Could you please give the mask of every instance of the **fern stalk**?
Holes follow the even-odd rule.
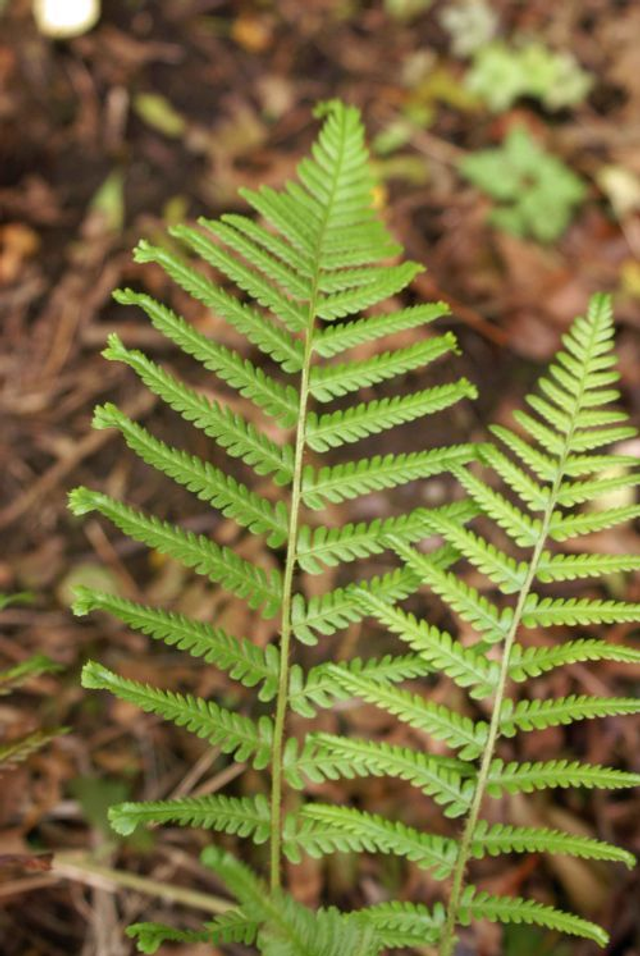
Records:
[[[528,597],[532,589],[549,533],[549,529],[565,477],[565,471],[587,382],[587,362],[582,365],[579,389],[576,398],[576,413],[569,426],[559,458],[557,473],[553,482],[541,523],[538,540],[534,548],[527,573],[515,607],[512,622],[504,641],[503,651],[486,744],[478,773],[476,787],[462,835],[459,852],[453,874],[446,919],[441,938],[440,956],[452,956],[456,940],[456,929],[464,890],[467,866],[472,853],[472,846],[498,739],[500,735],[501,714],[509,677],[512,651],[521,626]],[[592,324],[589,349],[593,348],[599,327],[597,322]]]

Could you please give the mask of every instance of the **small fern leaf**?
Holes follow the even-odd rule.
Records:
[[[0,775],[14,768],[45,747],[53,740],[67,733],[69,729],[61,727],[44,730],[38,730],[26,735],[0,743]]]
[[[305,505],[317,511],[325,507],[327,501],[336,504],[374,492],[393,488],[415,480],[447,472],[457,465],[462,465],[474,459],[476,453],[472,445],[463,445],[409,453],[381,455],[317,469],[306,465],[303,474],[302,494]],[[466,503],[465,509],[471,517],[477,511]]]
[[[422,341],[402,349],[386,352],[368,359],[339,364],[316,366],[312,368],[310,379],[310,392],[319,402],[328,402],[334,399],[424,366],[455,349],[457,340],[451,334]]]
[[[488,660],[487,657],[464,647],[449,634],[424,621],[418,621],[415,616],[389,604],[363,591],[360,598],[368,612],[417,652],[436,669],[440,670],[463,688],[472,688],[471,697],[487,697],[495,690],[499,672],[498,662]]]
[[[265,769],[271,758],[273,727],[269,718],[262,716],[257,723],[246,717],[227,710],[210,701],[158,689],[146,684],[121,677],[96,662],[89,662],[83,668],[82,683],[85,688],[108,690],[120,699],[136,705],[145,712],[156,714],[208,741],[213,746],[219,746],[223,753],[232,755],[237,762],[244,762],[250,760],[256,769]]]
[[[144,461],[196,494],[199,499],[211,503],[227,517],[231,518],[254,533],[267,535],[267,543],[274,548],[281,546],[288,536],[289,519],[286,505],[281,501],[274,505],[213,465],[187,453],[170,447],[153,436],[145,429],[124,415],[115,405],[109,403],[95,408],[93,426],[98,429],[117,428],[121,432],[128,446]]]
[[[463,776],[472,768],[458,759],[429,754],[409,748],[377,742],[342,737],[324,733],[313,734],[295,765],[296,773],[303,773],[315,782],[321,782],[325,779],[336,779],[342,776],[349,778],[373,776],[404,780],[431,798],[444,809],[445,816],[453,818],[467,812],[473,795],[474,783]]]
[[[466,621],[482,634],[485,642],[491,644],[501,641],[507,634],[512,618],[512,609],[507,607],[502,611],[455,575],[447,573],[435,564],[431,555],[425,555],[393,538],[391,543],[398,554],[419,580],[426,584]]]
[[[264,618],[274,617],[280,607],[282,583],[279,573],[275,571],[267,572],[242,559],[227,547],[220,547],[204,535],[198,535],[178,528],[153,516],[148,516],[115,500],[104,494],[80,487],[71,492],[69,498],[71,511],[78,516],[93,511],[97,511],[109,520],[124,533],[158,551],[171,557],[238,596],[246,599],[251,608],[261,607]]]
[[[280,364],[284,372],[295,373],[301,369],[303,362],[303,344],[279,325],[270,321],[258,310],[230,295],[222,289],[207,282],[197,296],[206,305],[224,318],[240,333],[265,354]],[[113,293],[114,299],[122,305],[136,305],[142,307],[149,297],[145,296],[130,289],[122,289]],[[152,299],[147,304],[151,306]]]
[[[580,639],[559,645],[525,647],[519,644],[514,644],[510,662],[510,678],[516,681],[522,682],[545,673],[558,667],[588,661],[597,661],[604,660],[640,664],[640,649],[613,644],[607,641],[594,639]]]
[[[308,444],[314,451],[324,452],[347,443],[352,443],[400,424],[407,423],[447,408],[464,398],[474,398],[477,394],[475,389],[465,378],[455,382],[435,387],[407,395],[378,399],[320,416],[313,412],[308,415]]]
[[[527,562],[517,561],[480,536],[465,528],[445,515],[436,515],[434,523],[435,529],[479,570],[485,575],[505,594],[518,592],[522,587],[526,578],[528,567]]]
[[[463,925],[469,925],[471,921],[485,919],[492,922],[536,925],[556,931],[589,939],[604,947],[608,941],[608,936],[602,928],[588,921],[574,915],[534,901],[516,897],[493,896],[486,892],[478,892],[474,886],[468,886],[463,895],[458,918]]]
[[[296,423],[298,411],[298,394],[292,385],[282,385],[236,352],[208,338],[167,307],[148,296],[139,296],[139,303],[147,314],[155,327],[183,350],[200,361],[205,368],[214,372],[224,381],[286,428]],[[102,354],[107,358],[117,357],[122,345],[116,335],[112,334],[108,339],[108,349]]]
[[[270,701],[276,696],[279,671],[279,653],[275,645],[267,645],[263,650],[247,639],[234,637],[221,628],[216,628],[178,613],[144,605],[110,594],[79,586],[75,591],[73,610],[76,615],[84,615],[94,611],[107,612],[134,629],[210,663],[214,664],[247,687],[261,686],[258,696],[261,701]]]
[[[292,445],[281,446],[260,433],[240,415],[210,400],[182,383],[151,361],[141,352],[126,349],[117,338],[112,337],[104,357],[122,362],[135,371],[146,386],[185,419],[217,442],[230,456],[241,459],[260,475],[274,474],[274,480],[281,485],[288,484],[292,481],[294,455]]]
[[[640,515],[640,505],[630,505],[603,510],[570,515],[566,516],[558,512],[553,514],[549,529],[550,537],[554,540],[560,542],[580,536],[608,529],[637,519]]]
[[[546,482],[553,481],[557,473],[557,466],[553,458],[533,447],[519,435],[504,426],[494,425],[490,427],[490,431],[504,443],[508,449],[533,472],[537,477]],[[506,467],[502,469],[505,474],[500,471],[500,459],[495,458],[491,463],[498,473],[510,484],[514,479],[515,472],[507,471]],[[526,486],[526,479],[518,483],[523,490]],[[486,457],[487,451],[483,445],[482,455]],[[510,477],[509,481],[505,477],[506,472]],[[504,455],[504,461],[510,461]],[[533,490],[530,486],[529,491]]]
[[[640,570],[640,556],[631,554],[559,554],[553,555],[549,552],[543,552],[539,561],[536,575],[538,580],[544,583],[549,583],[561,581],[569,581],[585,578],[597,578],[612,574],[631,572]]]
[[[505,736],[510,737],[521,731],[543,730],[549,727],[565,725],[581,720],[640,713],[640,701],[632,698],[601,698],[596,696],[578,695],[571,695],[567,697],[522,701],[515,705],[511,700],[504,701],[501,713],[500,730]]]
[[[308,718],[314,717],[318,709],[331,707],[337,701],[348,699],[350,695],[334,678],[330,664],[320,664],[313,667],[306,674],[299,665],[293,664],[290,672],[289,705],[296,713]],[[348,673],[364,674],[371,679],[384,684],[393,684],[423,676],[433,669],[424,659],[417,655],[409,655],[398,657],[388,654],[383,657],[364,660],[356,657],[349,661],[333,665]]]
[[[113,829],[122,836],[130,836],[140,825],[173,823],[183,827],[201,828],[251,839],[257,845],[264,843],[269,839],[271,827],[269,800],[263,795],[258,793],[255,797],[228,797],[218,794],[200,796],[184,797],[163,801],[150,801],[138,803],[123,803],[110,807],[109,820]]]
[[[523,616],[523,625],[530,628],[563,625],[584,625],[622,623],[628,622],[635,623],[640,622],[640,604],[606,600],[541,598],[535,594],[530,594],[526,604]]]
[[[518,509],[499,493],[490,488],[482,481],[464,469],[456,470],[456,477],[471,497],[482,510],[486,514],[492,518],[517,544],[523,547],[534,547],[541,532],[541,523],[539,519],[532,519],[526,514]]]
[[[362,918],[367,920],[375,927],[378,937],[390,948],[417,947],[436,944],[439,940],[444,926],[446,915],[443,905],[437,902],[432,909],[423,904],[400,901],[391,901],[374,905],[358,911]]]
[[[353,288],[346,289],[331,295],[319,295],[317,305],[317,316],[327,322],[353,315],[386,300],[406,288],[417,275],[424,271],[424,267],[415,262],[407,261],[395,266],[371,270],[371,281]]]
[[[621,475],[589,481],[569,482],[563,483],[558,494],[558,504],[564,507],[571,507],[586,502],[590,502],[599,497],[621,489],[630,489],[640,484],[640,474],[633,475],[625,472]]]
[[[488,725],[482,721],[475,723],[469,718],[455,712],[443,705],[434,703],[420,696],[409,692],[387,687],[360,675],[347,674],[334,665],[332,669],[335,679],[354,695],[365,701],[381,708],[416,729],[446,743],[453,748],[460,749],[460,760],[473,759],[481,753],[487,737]]]
[[[475,828],[472,846],[472,855],[479,860],[487,855],[494,856],[512,852],[525,853],[543,853],[565,855],[583,859],[602,860],[624,863],[631,870],[635,864],[634,855],[618,847],[603,841],[547,828],[516,827],[499,824],[492,825],[481,819]]]
[[[418,508],[406,514],[386,519],[377,518],[370,522],[350,523],[339,528],[320,527],[313,529],[305,525],[300,529],[297,551],[299,565],[310,574],[320,574],[328,567],[333,567],[372,555],[379,554],[388,548],[388,540],[392,537],[404,543],[414,543],[437,531],[439,518],[452,517],[457,521],[464,520],[471,512],[466,502],[457,502],[437,509]]]
[[[0,672],[0,696],[5,696],[20,688],[28,681],[46,674],[58,673],[62,668],[48,657],[42,654],[36,654],[9,668]]]
[[[449,306],[443,302],[421,304],[396,312],[383,314],[329,326],[319,331],[314,338],[314,352],[324,358],[330,358],[356,346],[374,341],[386,336],[428,324],[449,313]]]
[[[396,821],[391,821],[380,815],[368,813],[352,808],[317,803],[306,805],[296,816],[295,820],[298,825],[294,836],[290,835],[288,843],[289,857],[295,862],[299,861],[299,849],[314,857],[339,852],[379,852],[401,856],[417,864],[420,868],[429,869],[436,879],[446,879],[450,874],[457,855],[457,842],[451,839],[421,832]]]
[[[487,793],[493,797],[500,797],[505,792],[512,794],[529,793],[539,790],[575,787],[606,789],[620,789],[640,786],[640,775],[599,765],[583,764],[578,761],[556,760],[545,762],[505,763],[500,759],[496,759],[491,766],[487,786]]]
[[[330,635],[352,623],[358,623],[366,615],[356,593],[363,589],[391,602],[403,599],[418,589],[420,581],[410,569],[399,569],[385,575],[354,583],[343,588],[339,588],[320,596],[310,598],[307,603],[301,595],[295,595],[292,605],[292,620],[296,637],[303,643],[313,645],[317,643],[319,634]]]
[[[136,942],[136,947],[139,952],[153,956],[165,942],[192,944],[209,942],[210,934],[205,930],[181,930],[174,927],[158,923],[146,922],[133,924],[126,928],[126,934]]]
[[[480,458],[497,473],[510,488],[534,511],[544,511],[548,504],[550,492],[548,488],[538,483],[508,457],[491,444],[485,443],[479,449]]]

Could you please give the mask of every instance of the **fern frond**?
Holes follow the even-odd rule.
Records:
[[[308,417],[308,444],[314,451],[324,452],[347,443],[352,443],[367,437],[447,408],[464,398],[474,398],[477,394],[475,389],[465,378],[454,382],[406,395],[380,399],[350,407],[346,409],[320,415],[312,412]]]
[[[292,620],[296,637],[303,643],[314,645],[318,640],[318,634],[329,635],[337,631],[361,620],[365,615],[357,593],[363,590],[390,601],[402,600],[419,588],[419,580],[410,569],[398,569],[382,576],[359,582],[310,598],[306,603],[302,595],[295,595],[292,607]]]
[[[251,761],[255,769],[263,769],[270,761],[273,736],[273,725],[269,718],[262,716],[257,723],[246,717],[229,711],[210,701],[169,691],[163,691],[146,684],[121,677],[96,662],[89,662],[83,667],[82,682],[85,688],[108,690],[117,697],[134,704],[147,713],[152,713],[183,727],[230,755],[239,762]]]
[[[205,284],[192,291],[204,304],[212,308],[265,354],[280,364],[284,372],[293,373],[300,371],[303,363],[303,344],[279,325],[268,320],[262,313],[205,280]],[[145,306],[151,311],[156,303],[149,297],[129,289],[114,291],[113,296],[119,304]]]
[[[640,622],[640,604],[636,604],[611,600],[596,600],[572,598],[568,599],[542,598],[535,594],[530,594],[523,615],[523,623],[525,627],[549,627],[559,625],[581,625],[621,623],[628,622],[635,623]]]
[[[565,760],[553,760],[546,762],[505,763],[499,758],[492,763],[487,784],[487,793],[493,797],[500,797],[505,792],[512,794],[527,793],[547,789],[577,787],[607,789],[620,789],[640,786],[640,774],[600,766]]]
[[[134,371],[148,388],[184,418],[217,442],[230,456],[241,459],[260,475],[274,474],[274,480],[281,485],[290,484],[293,473],[293,448],[289,445],[279,445],[258,431],[239,414],[221,406],[188,387],[150,360],[141,352],[127,349],[112,337],[106,357],[124,363]]]
[[[621,475],[588,481],[570,482],[564,482],[558,493],[558,503],[564,507],[569,507],[586,502],[590,502],[602,495],[621,489],[630,489],[640,484],[640,475],[626,472]],[[636,467],[639,461],[635,460]]]
[[[496,856],[509,852],[528,853],[542,853],[566,855],[584,859],[605,860],[624,863],[630,870],[636,864],[634,855],[620,848],[606,842],[553,829],[543,828],[506,826],[502,824],[490,824],[482,819],[477,824],[472,845],[472,853],[475,858],[480,859],[487,855]]]
[[[251,608],[263,607],[262,613],[265,618],[273,617],[280,607],[282,583],[279,573],[275,571],[267,572],[240,557],[228,548],[218,546],[207,537],[182,530],[154,516],[148,516],[113,499],[102,493],[80,487],[71,492],[69,498],[71,511],[78,516],[96,510],[122,531],[131,537],[195,570],[199,574],[204,575],[227,590],[246,599]]]
[[[383,337],[427,324],[449,313],[449,306],[443,302],[417,305],[397,312],[383,314],[329,326],[319,331],[314,340],[314,352],[324,358],[330,358],[356,346],[377,340]]]
[[[457,465],[462,465],[474,459],[476,453],[472,445],[463,445],[432,449],[422,452],[380,455],[316,469],[311,466],[306,466],[303,473],[302,493],[304,502],[308,507],[318,510],[325,507],[325,502],[338,503],[377,491],[385,490],[422,478],[426,478],[452,470]],[[476,513],[476,509],[467,507],[470,516]]]
[[[445,909],[441,903],[436,903],[432,910],[423,904],[400,901],[391,901],[374,905],[357,911],[361,918],[367,920],[374,926],[380,939],[390,948],[398,948],[431,945],[439,941],[446,917]]]
[[[289,517],[285,504],[281,501],[274,505],[213,465],[183,451],[169,447],[121,412],[115,405],[110,403],[95,408],[93,425],[96,429],[117,428],[123,436],[128,446],[148,464],[167,475],[203,500],[220,509],[223,514],[254,533],[267,535],[267,543],[274,548],[281,546],[288,536]]]
[[[549,501],[550,491],[547,487],[541,485],[492,444],[480,445],[479,452],[481,460],[491,467],[516,494],[534,511],[544,511]],[[517,443],[520,439],[512,435],[516,440],[516,447],[521,448]],[[528,466],[532,468],[532,461],[527,461]],[[549,468],[553,467],[550,460]],[[507,428],[502,431],[508,432]]]
[[[356,657],[349,661],[337,663],[333,665],[326,663],[314,666],[305,674],[299,665],[293,664],[290,672],[289,705],[294,711],[302,716],[310,718],[315,716],[317,709],[331,707],[337,701],[348,699],[350,693],[336,681],[331,668],[335,666],[348,673],[364,674],[368,677],[383,684],[393,684],[423,676],[433,670],[428,662],[418,655],[408,655],[399,657],[388,654],[381,658],[371,658],[366,660]]]
[[[502,612],[486,598],[453,574],[445,572],[434,563],[431,556],[425,555],[397,540],[391,540],[394,548],[413,573],[445,601],[466,621],[482,634],[485,642],[491,645],[504,639],[511,623],[513,613],[511,608],[505,608]]]
[[[463,896],[459,917],[462,925],[469,925],[472,920],[484,919],[501,923],[522,923],[538,926],[589,939],[604,947],[608,941],[608,935],[599,926],[574,915],[534,901],[516,897],[493,896],[488,893],[477,891],[475,887],[468,885]]]
[[[388,540],[392,537],[404,543],[411,543],[421,540],[437,531],[441,517],[461,521],[473,514],[474,510],[464,501],[434,509],[418,508],[406,514],[385,519],[377,518],[370,522],[361,522],[355,525],[350,523],[338,528],[322,526],[313,529],[305,525],[299,530],[298,557],[300,566],[310,574],[321,574],[327,567],[332,567],[372,555],[379,554],[388,548]]]
[[[537,579],[544,583],[575,580],[585,578],[597,578],[611,574],[631,572],[640,570],[640,555],[626,554],[559,554],[553,555],[549,552],[542,552],[536,574]]]
[[[640,713],[640,700],[629,698],[601,698],[596,696],[578,695],[571,695],[567,697],[522,701],[517,704],[510,700],[505,700],[501,713],[500,728],[502,733],[508,737],[514,736],[518,731],[542,730],[552,726],[566,725],[579,720]]]
[[[504,443],[509,450],[519,458],[539,478],[544,481],[553,481],[556,474],[556,466],[552,457],[545,454],[538,449],[532,446],[519,435],[504,426],[498,425],[492,425],[489,430]],[[518,481],[520,486],[524,491],[527,479]],[[509,470],[511,479],[515,482],[517,473]],[[488,452],[483,445],[482,454],[484,458]],[[497,459],[499,468],[501,459]],[[535,490],[529,487],[529,491],[533,490],[535,495]],[[505,473],[508,469],[502,468]]]
[[[560,542],[576,537],[608,529],[622,523],[630,522],[640,517],[640,505],[631,505],[566,516],[560,513],[554,513],[550,524],[549,533],[553,540]]]
[[[216,373],[221,379],[268,414],[276,419],[282,427],[289,427],[297,421],[298,405],[298,394],[292,385],[282,385],[236,352],[209,339],[167,307],[147,296],[140,296],[138,302],[147,314],[155,327],[185,351],[200,361],[205,368]],[[123,346],[117,335],[111,334],[108,338],[108,347],[103,353],[105,358],[119,360]]]
[[[579,639],[559,645],[525,647],[520,644],[514,644],[510,662],[510,676],[513,680],[521,682],[545,673],[558,667],[581,662],[605,660],[640,664],[640,649],[613,644],[604,640],[590,639]]]
[[[423,697],[409,692],[387,687],[360,675],[348,674],[333,665],[332,670],[335,679],[354,695],[367,702],[376,705],[416,729],[446,743],[452,748],[460,749],[460,759],[472,759],[480,753],[486,740],[488,727],[484,721],[475,722],[443,705],[432,702]]]
[[[272,700],[276,693],[279,670],[279,653],[275,645],[267,645],[264,650],[245,638],[237,638],[221,628],[214,628],[207,624],[178,613],[144,605],[110,594],[79,586],[75,591],[74,613],[81,616],[93,611],[107,612],[134,629],[210,663],[214,664],[247,687],[261,686],[258,697],[262,701]]]
[[[537,543],[542,527],[540,520],[535,518],[531,518],[511,503],[499,493],[490,488],[482,481],[463,468],[456,472],[456,476],[461,484],[483,512],[493,519],[517,544],[523,547],[532,547]]]
[[[410,748],[322,733],[317,733],[309,737],[301,754],[292,759],[289,769],[290,779],[295,786],[303,785],[298,775],[303,774],[316,783],[329,779],[381,776],[404,780],[427,795],[444,808],[445,816],[456,817],[467,812],[475,784],[462,775],[469,771],[469,765],[459,759],[428,754]]]
[[[257,845],[264,843],[268,840],[270,832],[270,808],[268,799],[262,793],[252,797],[228,797],[218,794],[200,796],[184,797],[168,800],[118,804],[109,809],[109,820],[113,829],[122,836],[131,835],[140,825],[172,823],[185,827],[203,828],[251,839]]]
[[[503,593],[508,594],[519,591],[524,583],[528,569],[526,562],[516,560],[496,547],[481,536],[463,527],[444,514],[435,516],[434,524],[436,530],[480,571],[490,579]]]
[[[288,833],[289,858],[294,862],[298,862],[300,848],[313,857],[339,852],[354,851],[379,852],[401,856],[423,868],[431,870],[436,879],[445,879],[449,876],[457,855],[457,842],[451,839],[418,831],[399,822],[389,820],[382,816],[351,808],[316,803],[307,805],[295,816],[296,830]]]
[[[455,349],[456,345],[455,337],[450,334],[425,340],[402,349],[386,352],[368,359],[331,365],[313,366],[310,378],[310,392],[319,402],[328,402],[334,399],[424,366]]]
[[[498,679],[499,667],[497,662],[488,660],[486,656],[464,647],[449,634],[424,621],[418,621],[414,615],[405,612],[363,591],[361,599],[368,612],[417,652],[436,669],[439,669],[463,688],[471,687],[471,697],[487,697],[494,691]]]

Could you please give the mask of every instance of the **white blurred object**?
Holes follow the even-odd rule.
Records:
[[[52,38],[63,39],[79,36],[89,31],[98,22],[101,10],[100,5],[100,0],[34,0],[33,5],[34,18],[41,33]]]

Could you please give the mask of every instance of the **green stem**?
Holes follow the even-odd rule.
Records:
[[[283,808],[283,758],[284,736],[289,694],[290,652],[292,632],[291,609],[294,576],[297,562],[297,543],[306,434],[306,419],[309,394],[309,383],[313,338],[313,322],[316,305],[316,292],[314,287],[310,308],[310,318],[305,347],[304,362],[301,375],[299,421],[297,428],[292,489],[288,547],[283,582],[280,646],[281,658],[275,716],[272,762],[270,861],[270,879],[272,892],[281,886],[281,867]]]
[[[549,500],[543,516],[539,538],[532,554],[529,569],[515,608],[513,620],[505,641],[487,741],[480,766],[474,795],[465,826],[453,875],[446,920],[440,948],[440,956],[452,956],[456,940],[455,932],[472,844],[500,731],[500,721],[508,680],[511,654],[521,623],[526,602],[535,580],[541,555],[546,543],[551,519],[557,505],[558,495],[563,482],[566,463],[569,455],[587,381],[587,362],[585,362],[576,399],[575,413],[566,435],[564,446],[558,460],[558,469],[550,491]],[[592,331],[591,346],[594,339]]]

